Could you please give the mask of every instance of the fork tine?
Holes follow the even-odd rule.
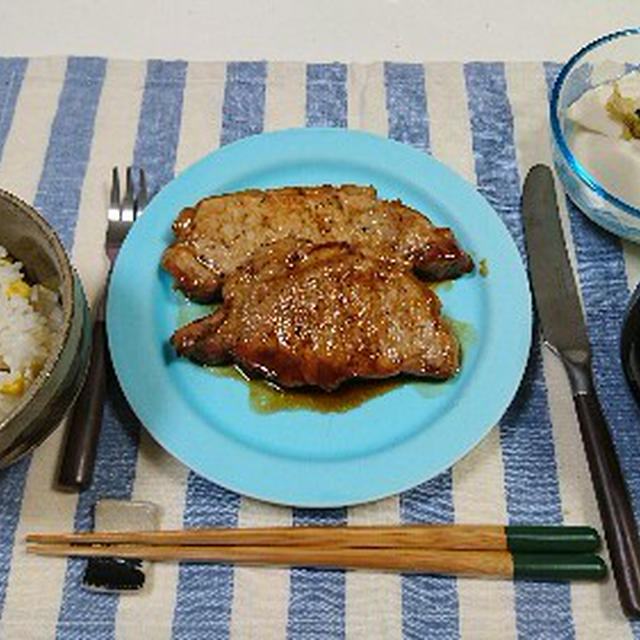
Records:
[[[110,202],[108,210],[108,220],[113,221],[118,221],[120,218],[120,185],[118,168],[113,166],[110,197]]]
[[[139,183],[138,194],[136,202],[136,215],[141,215],[146,207],[148,197],[146,175],[144,169],[140,168],[139,171]]]
[[[132,169],[129,165],[126,170],[126,188],[124,198],[122,204],[122,220],[126,222],[132,222],[135,220],[134,209],[133,188],[132,173]]]

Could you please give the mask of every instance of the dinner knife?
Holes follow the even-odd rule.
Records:
[[[531,282],[545,343],[562,362],[569,379],[585,451],[595,492],[622,609],[628,617],[640,617],[640,547],[636,523],[629,496],[606,421],[598,399],[592,374],[590,346],[583,314],[565,244],[559,216],[553,174],[546,165],[536,165],[528,172],[523,189],[522,208]]]

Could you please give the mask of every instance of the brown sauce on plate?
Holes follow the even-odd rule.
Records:
[[[307,410],[324,413],[342,413],[361,405],[372,398],[383,395],[408,382],[407,378],[397,378],[381,380],[361,380],[345,383],[334,392],[327,392],[320,389],[285,389],[262,378],[250,378],[236,366],[212,366],[206,368],[216,376],[231,378],[245,382],[248,389],[250,406],[257,413],[267,414],[288,410]]]
[[[214,375],[243,381],[247,386],[250,406],[255,413],[267,414],[289,410],[307,410],[324,413],[343,413],[359,406],[372,399],[386,394],[403,385],[409,385],[423,397],[428,398],[436,397],[446,390],[449,381],[421,380],[407,376],[402,376],[381,380],[357,380],[346,383],[333,392],[327,392],[320,389],[285,389],[262,378],[251,378],[237,366],[211,366],[206,368]],[[451,321],[456,335],[460,341],[463,351],[476,342],[476,331],[469,322]]]
[[[403,385],[409,385],[425,398],[437,397],[447,389],[447,381],[422,380],[406,376],[402,376],[381,380],[357,380],[345,383],[335,391],[327,392],[320,389],[285,389],[262,378],[251,378],[237,366],[209,366],[205,368],[216,376],[240,380],[247,385],[249,403],[254,413],[267,414],[290,410],[306,410],[323,413],[343,413],[359,406],[374,398],[384,395]],[[212,311],[216,305],[199,305],[182,298],[178,314],[178,325],[185,324]],[[470,323],[450,320],[463,352],[476,341],[476,331]],[[446,288],[450,283],[444,282],[437,285]]]

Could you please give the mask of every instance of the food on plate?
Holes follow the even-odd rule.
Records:
[[[205,198],[194,206],[183,209],[173,224],[175,240],[165,251],[162,260],[163,267],[175,278],[176,287],[193,300],[207,302],[218,299],[226,276],[243,263],[251,253],[261,245],[287,237],[296,237],[316,243],[343,242],[362,247],[384,261],[408,264],[422,278],[433,281],[455,278],[473,269],[473,260],[459,247],[451,230],[434,226],[425,216],[396,200],[390,201],[377,198],[376,190],[370,186],[343,185],[339,186],[324,185],[275,188],[264,190],[253,189]]]
[[[170,339],[178,354],[199,363],[213,365],[234,363],[249,374],[258,374],[285,387],[319,387],[329,392],[350,379],[382,379],[404,374],[443,380],[454,376],[460,365],[460,347],[449,322],[441,315],[441,302],[427,282],[455,278],[473,269],[473,260],[459,246],[451,230],[434,226],[425,216],[400,202],[378,199],[374,187],[350,185],[335,186],[323,185],[244,191],[207,198],[181,211],[172,227],[176,238],[163,254],[162,265],[175,279],[176,287],[199,303],[222,299],[222,306],[211,314],[178,329]]]
[[[62,308],[57,294],[39,284],[30,285],[25,278],[21,263],[13,259],[4,247],[0,246],[0,421],[16,406],[38,374],[56,341],[59,330],[62,325]]]
[[[640,207],[640,130],[640,72],[634,70],[615,81],[601,84],[587,91],[566,109],[566,116],[572,125],[567,130],[567,142],[574,155],[585,168],[610,193],[632,205]]]
[[[640,138],[640,90],[635,97],[626,97],[622,95],[618,83],[614,83],[612,93],[606,104],[606,108],[609,115],[615,120],[619,121],[622,126],[622,136],[624,140],[636,139]]]
[[[386,378],[403,373],[445,380],[457,373],[460,363],[460,347],[449,323],[441,314],[441,303],[431,288],[408,269],[399,268],[384,256],[378,257],[346,242],[317,243],[294,238],[284,238],[260,247],[232,272],[226,274],[222,291],[223,303],[215,312],[178,329],[171,340],[178,353],[202,364],[237,363],[244,371],[257,373],[286,387],[315,386],[331,391],[352,378]]]

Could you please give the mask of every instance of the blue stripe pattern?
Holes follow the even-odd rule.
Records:
[[[500,433],[505,471],[507,511],[510,524],[547,524],[562,523],[562,514],[554,447],[545,383],[543,375],[539,340],[535,339],[524,380],[516,397],[501,420]],[[493,63],[470,63],[465,69],[478,188],[499,214],[511,233],[523,257],[525,253],[520,207],[520,179],[517,166],[511,108],[508,98],[503,64]],[[572,615],[569,585],[518,581],[516,585],[516,621],[519,638],[553,637],[558,639],[573,638],[575,633]]]
[[[0,470],[0,619],[3,610],[10,567],[15,533],[19,518],[22,496],[30,458],[26,458],[7,469]],[[13,117],[15,106],[25,73],[27,62],[24,58],[5,58],[0,60],[0,160],[5,145],[8,133]]]
[[[402,580],[403,637],[412,640],[420,640],[427,638],[447,640],[460,637],[459,620],[459,605],[456,579],[451,577],[414,574],[405,574]],[[400,507],[402,522],[409,524],[418,523],[452,523],[454,518],[452,495],[452,484],[451,473],[447,471],[400,496]]]
[[[345,637],[345,596],[346,584],[344,571],[297,568],[291,570],[289,612],[287,631],[287,637],[293,640],[297,639],[312,640],[337,639]],[[293,515],[293,521],[296,526],[327,525],[335,525],[346,524],[346,510],[341,508],[319,510],[295,508]]]
[[[82,185],[84,179],[92,135],[96,108],[104,79],[105,60],[97,58],[69,58],[63,86],[59,98],[56,113],[52,124],[48,146],[34,204],[41,213],[51,224],[67,248],[71,246],[77,217]]]
[[[133,160],[134,167],[143,167],[147,175],[150,189],[152,193],[161,188],[173,178],[180,130],[184,90],[186,80],[187,64],[182,61],[169,62],[151,59],[148,63],[138,132],[134,149]]]
[[[425,637],[440,638],[454,638],[459,636],[457,583],[454,578],[423,575],[405,575],[402,581],[403,637],[417,640]],[[392,63],[385,63],[384,70],[389,137],[428,153],[430,147],[428,113],[424,66],[420,64]],[[452,522],[454,518],[451,473],[448,471],[400,496],[400,510],[402,521],[409,523],[429,522],[438,523]]]
[[[116,383],[114,375],[109,375],[109,384],[94,474],[91,487],[80,495],[75,515],[74,525],[77,530],[86,530],[92,527],[94,505],[97,499],[104,498],[130,499],[135,475],[140,426]],[[180,122],[185,73],[185,63],[163,63],[152,61],[148,63],[144,92],[133,160],[138,166],[144,165],[155,183],[172,178]],[[95,594],[82,588],[82,577],[86,564],[80,560],[69,560],[65,581],[57,631],[59,640],[78,637],[79,630],[93,638],[113,638],[118,596],[113,594]]]
[[[394,63],[388,62],[384,66],[384,77],[386,93],[386,104],[388,116],[388,134],[391,139],[410,145],[422,151],[428,152],[430,147],[425,76],[424,66],[420,64]]]
[[[626,275],[622,243],[617,237],[603,230],[588,219],[572,202],[569,198],[565,198],[576,255],[578,274],[586,312],[586,320],[591,343],[595,383],[605,416],[609,425],[626,482],[634,504],[636,519],[640,516],[640,470],[637,463],[640,453],[640,431],[638,427],[638,411],[625,379],[617,357],[620,352],[620,334],[617,326],[612,331],[612,318],[622,318],[630,296]],[[560,66],[556,64],[546,64],[545,68],[549,95]],[[634,638],[640,638],[640,621],[630,621]]]
[[[227,65],[225,91],[223,105],[223,116],[220,141],[221,146],[228,144],[245,137],[261,133],[263,129],[265,102],[267,69],[265,62],[232,62]]]
[[[66,70],[65,80],[58,107],[53,123],[42,175],[35,200],[35,208],[43,212],[58,234],[67,250],[71,249],[84,177],[92,140],[95,115],[104,78],[106,61],[99,58],[70,58]]]
[[[104,76],[105,61],[97,58],[69,58],[67,65],[64,82],[58,101],[56,113],[52,125],[45,159],[34,203],[37,209],[51,224],[67,248],[71,246],[86,167],[95,114],[95,107],[99,98]],[[25,460],[15,468],[26,475],[29,460]],[[81,103],[87,106],[85,110],[78,107]],[[16,505],[19,509],[19,500]],[[9,471],[14,473],[14,468]]]
[[[177,597],[173,623],[173,637],[188,639],[203,637],[221,639],[228,638],[233,588],[233,569],[231,565],[195,564],[180,565]],[[187,495],[183,522],[185,527],[201,527],[212,526],[235,527],[238,520],[239,496],[191,472],[188,481]]]
[[[233,588],[233,568],[228,565],[196,564],[185,564],[180,567],[177,599],[173,625],[173,634],[175,638],[209,637],[219,639],[228,638]],[[265,99],[266,64],[249,62],[251,63],[228,63],[222,117],[221,144],[227,144],[243,137],[261,132],[263,127]],[[185,527],[218,526],[236,527],[240,500],[238,495],[214,484],[191,472],[189,476],[183,522]]]
[[[619,352],[619,332],[610,323],[622,317],[629,297],[622,242],[589,221],[569,200],[567,204],[593,354],[595,380],[637,511],[640,517],[640,434],[637,409],[616,358],[610,356]],[[536,339],[520,390],[499,425],[509,523],[561,523],[563,518],[540,342]],[[99,58],[69,58],[34,203],[51,223],[68,249],[72,247],[81,195],[95,127],[95,117],[105,79],[106,61]],[[524,259],[525,254],[520,211],[520,183],[514,138],[514,126],[503,64],[471,63],[464,65],[478,187],[506,223]],[[179,136],[187,64],[183,62],[149,61],[132,164],[145,167],[153,191],[172,179]],[[94,478],[91,487],[79,497],[73,526],[80,530],[91,529],[94,500],[105,497],[130,498],[134,481],[140,427],[111,376]],[[234,575],[230,566],[184,564],[180,567],[172,631],[175,638],[229,638]],[[292,640],[345,638],[345,574],[341,571],[295,569],[291,571],[287,634]],[[406,574],[402,579],[402,629],[404,638],[460,638],[459,609],[456,579]],[[385,63],[384,76],[389,137],[429,153],[428,98],[423,64]],[[519,582],[514,587],[518,638],[574,639],[575,633],[569,584]],[[68,561],[56,630],[57,638],[114,638],[118,596],[88,593],[81,586],[84,560]],[[222,145],[263,130],[267,70],[265,62],[228,63],[227,68],[220,139]],[[342,63],[306,65],[306,126],[347,127],[347,67]],[[0,472],[0,612],[2,616],[29,461],[29,457]],[[240,497],[191,473],[186,490],[183,526],[237,526]],[[448,471],[400,496],[401,519],[407,523],[453,521],[452,478]],[[0,160],[11,125],[28,62],[25,58],[0,58]],[[346,509],[293,509],[295,525],[346,523]],[[549,90],[560,66],[549,63],[545,67]],[[640,640],[640,621],[629,623],[634,637]]]
[[[306,72],[306,127],[346,127],[348,106],[347,95],[347,70],[346,65],[338,63],[330,64],[308,64]]]
[[[3,611],[11,563],[16,528],[18,524],[22,499],[27,474],[31,457],[27,456],[7,469],[0,470],[0,620]]]
[[[343,571],[321,570],[300,568],[291,570],[289,612],[287,634],[292,639],[319,640],[325,638],[343,638],[345,633],[345,576]],[[347,113],[346,67],[342,64],[308,64],[306,75],[306,123],[308,127],[347,127]],[[298,508],[293,510],[293,521],[296,526],[345,524],[347,519],[346,509],[331,509],[319,510]]]
[[[2,153],[13,117],[18,96],[24,77],[28,62],[26,58],[0,58],[0,160],[2,157]]]

